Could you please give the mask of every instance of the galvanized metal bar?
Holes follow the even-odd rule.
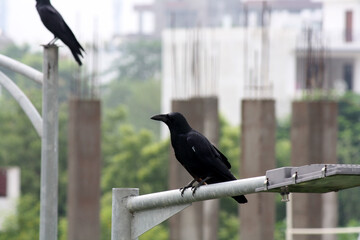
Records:
[[[132,215],[127,208],[127,202],[130,196],[137,196],[139,193],[139,189],[135,188],[113,188],[112,193],[112,221],[111,236],[111,240],[130,240],[131,238],[132,220],[133,216]]]
[[[42,119],[38,111],[37,110],[28,98],[15,83],[2,72],[0,70],[0,85],[2,85],[13,97],[18,103],[30,120],[39,136],[41,137],[42,135]]]
[[[135,212],[148,209],[164,207],[183,204],[198,201],[238,195],[245,194],[255,193],[256,189],[263,186],[265,182],[265,176],[259,176],[261,177],[256,177],[232,181],[221,183],[202,186],[197,189],[196,193],[192,196],[192,191],[189,189],[185,191],[182,197],[179,190],[173,190],[149,194],[134,197],[130,197],[127,201],[127,207],[131,212]]]
[[[55,44],[49,46],[44,46],[44,51],[43,70],[44,74],[43,89],[43,105],[42,109],[43,123],[43,128],[41,152],[41,182],[40,205],[40,229],[39,240],[57,240],[57,231],[58,217],[57,213],[58,209],[58,48]]]
[[[24,64],[8,57],[1,54],[0,55],[0,66],[2,66],[8,69],[23,75],[40,84],[44,83],[43,82],[43,73]]]
[[[291,234],[296,235],[315,235],[334,234],[342,234],[359,233],[360,235],[360,227],[340,227],[338,228],[292,228],[291,230]]]
[[[290,201],[286,202],[286,240],[293,240],[293,236],[292,232],[293,228],[293,210],[292,206],[293,202],[292,200],[293,196],[292,194],[289,194],[289,200]]]

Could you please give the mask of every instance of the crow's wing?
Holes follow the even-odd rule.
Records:
[[[66,24],[63,19],[59,12],[52,6],[50,5],[41,5],[41,6],[37,8],[37,10],[42,21],[45,27],[57,37],[60,38],[63,34],[65,27]]]
[[[191,148],[194,154],[199,161],[203,166],[205,168],[209,170],[209,174],[222,179],[227,180],[232,180],[236,179],[229,170],[230,163],[227,161],[226,157],[217,150],[204,136],[194,131],[189,133],[187,139],[188,148]]]
[[[81,50],[85,52],[73,33],[62,17],[60,13],[51,5],[41,5],[37,6],[37,10],[43,23],[48,30],[53,33],[55,37],[59,38],[63,43],[69,47],[75,59],[80,66],[82,64],[79,56],[83,56]]]
[[[220,155],[221,159],[225,165],[226,165],[228,169],[231,169],[231,165],[227,158],[226,157],[226,156],[221,153],[220,150],[219,150],[213,145],[212,145],[219,155]]]
[[[37,9],[39,13],[41,19],[46,28],[50,31],[57,37],[60,39],[72,50],[79,48],[84,51],[85,50],[81,47],[72,31],[66,23],[61,15],[54,7],[50,5],[45,5],[47,6],[42,6]],[[77,51],[77,53],[81,55],[81,51]]]
[[[205,137],[200,134],[196,132],[193,132],[188,135],[187,140],[188,147],[190,147],[194,153],[194,154],[204,167],[206,169],[210,172],[206,173],[208,177],[214,177],[205,182],[210,184],[215,183],[227,181],[236,180],[236,179],[232,174],[229,169],[230,164],[227,160],[225,156],[210,143]],[[247,203],[247,198],[243,195],[236,196],[231,196],[239,203]]]

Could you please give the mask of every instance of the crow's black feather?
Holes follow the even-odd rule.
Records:
[[[152,119],[164,122],[169,128],[171,136],[171,143],[174,149],[175,155],[177,159],[196,181],[200,182],[206,179],[205,183],[210,184],[236,180],[236,179],[230,171],[231,166],[226,157],[213,145],[210,142],[205,136],[191,128],[183,115],[179,113],[175,112],[174,113],[157,115],[152,117]],[[239,203],[246,203],[247,201],[244,195],[234,196],[232,197]],[[186,188],[191,187],[188,185],[183,188],[182,195]],[[197,185],[195,189],[201,186]]]
[[[52,6],[49,0],[37,0],[36,8],[43,24],[50,32],[54,34],[54,38],[59,38],[64,44],[68,46],[74,57],[77,62],[81,67],[82,63],[80,59],[80,56],[83,57],[82,52],[86,52],[77,40],[75,36],[64,20],[60,13]]]

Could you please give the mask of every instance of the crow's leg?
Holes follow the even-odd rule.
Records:
[[[205,182],[213,177],[207,176],[209,177],[205,177],[207,178],[201,180],[197,185],[192,187],[192,191],[193,191],[192,195],[194,195],[197,189],[202,185],[204,185],[204,183],[207,183]]]
[[[51,45],[55,43],[58,39],[55,35],[54,38],[46,45]]]
[[[192,187],[193,185],[196,181],[194,178],[192,181],[191,181],[185,186],[179,189],[181,192],[181,196],[183,196],[185,190],[188,188]]]

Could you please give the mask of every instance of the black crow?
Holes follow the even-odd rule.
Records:
[[[77,40],[73,33],[64,20],[58,11],[51,5],[50,0],[36,0],[37,4],[36,3],[36,8],[42,21],[44,25],[48,30],[54,34],[54,39],[49,42],[47,45],[54,44],[57,39],[61,39],[64,44],[68,46],[72,53],[75,59],[81,67],[82,63],[79,56],[83,57],[82,53],[81,51],[85,52],[81,45]]]
[[[204,184],[210,184],[234,180],[237,180],[230,171],[231,166],[227,159],[215,146],[210,143],[208,139],[198,132],[192,129],[185,118],[181,113],[175,112],[174,113],[155,115],[151,119],[164,122],[168,127],[170,131],[172,145],[177,159],[193,178],[193,180],[186,186],[180,189],[182,196],[186,189],[192,187],[194,195],[197,188]],[[239,203],[246,203],[247,201],[244,195],[234,196],[232,197]],[[195,186],[192,185],[197,181],[199,183]]]

